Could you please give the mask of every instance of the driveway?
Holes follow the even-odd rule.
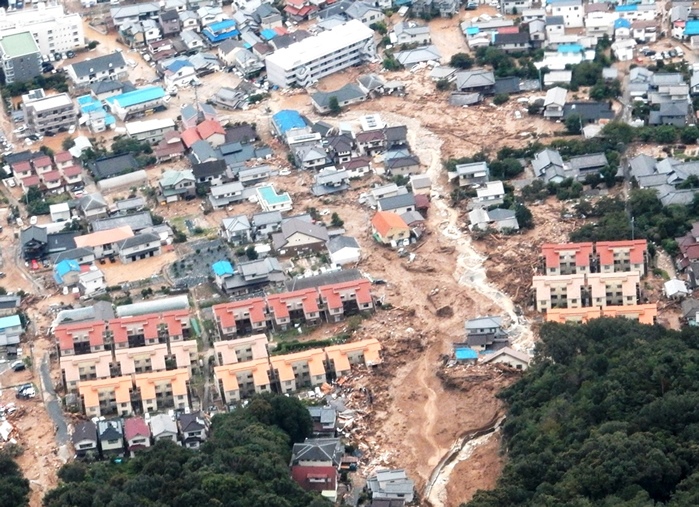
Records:
[[[47,411],[54,424],[56,441],[59,448],[59,455],[69,452],[67,445],[69,440],[66,421],[53,385],[50,373],[49,364],[49,356],[46,352],[40,364],[40,376],[43,394],[44,403],[46,404]]]

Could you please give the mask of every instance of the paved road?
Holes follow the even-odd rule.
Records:
[[[54,423],[56,440],[59,447],[63,447],[67,445],[69,436],[68,438],[67,424],[63,416],[63,412],[54,389],[50,374],[49,363],[49,356],[46,352],[40,364],[40,374],[44,401],[49,415]]]

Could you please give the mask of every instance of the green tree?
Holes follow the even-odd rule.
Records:
[[[578,113],[572,113],[565,117],[564,124],[567,132],[574,135],[579,135],[582,131],[582,116]]]
[[[249,260],[255,260],[258,258],[258,254],[254,246],[252,245],[248,247],[247,247],[245,251],[245,254]]]
[[[381,21],[372,24],[368,27],[381,35],[386,35],[388,32],[388,30],[385,22]]]
[[[495,95],[493,99],[493,103],[496,105],[501,105],[509,101],[510,97],[509,94],[505,93],[502,93]]]
[[[615,146],[621,143],[624,145],[631,143],[635,136],[635,132],[634,128],[624,122],[616,121],[612,121],[603,127],[601,133],[608,141],[610,145]]]
[[[336,212],[333,212],[331,216],[331,222],[332,226],[337,227],[342,227],[344,224],[344,222]]]
[[[695,144],[699,138],[699,129],[695,126],[689,126],[684,128],[683,128],[680,135],[681,141],[684,144]]]
[[[457,53],[451,56],[450,62],[450,66],[459,69],[469,69],[473,66],[474,62],[472,57],[465,53]]]
[[[674,127],[669,125],[665,125],[656,128],[655,133],[655,140],[660,144],[670,144],[675,142],[677,138],[677,129]]]
[[[525,205],[520,203],[515,206],[515,218],[517,219],[520,229],[533,229],[535,225],[533,220],[533,216],[530,210]]]
[[[436,86],[437,90],[442,91],[450,90],[452,85],[450,81],[447,79],[441,78],[443,79],[439,79],[436,83]]]
[[[62,148],[65,152],[74,146],[75,146],[75,141],[73,137],[66,137],[62,142]]]
[[[329,111],[332,115],[336,115],[339,114],[342,110],[341,106],[339,105],[338,98],[334,95],[329,97],[328,104]]]

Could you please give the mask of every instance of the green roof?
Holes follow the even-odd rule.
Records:
[[[38,53],[39,50],[34,38],[30,32],[19,33],[5,36],[0,39],[0,50],[6,57],[11,58],[17,57],[33,53]]]

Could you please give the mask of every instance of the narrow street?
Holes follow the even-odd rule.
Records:
[[[56,442],[59,448],[59,456],[66,454],[65,459],[67,460],[70,456],[70,451],[67,446],[69,438],[67,428],[67,424],[57,396],[55,392],[49,368],[50,360],[48,352],[46,352],[41,360],[40,371],[40,376],[42,387],[43,398],[48,413],[54,424]]]

